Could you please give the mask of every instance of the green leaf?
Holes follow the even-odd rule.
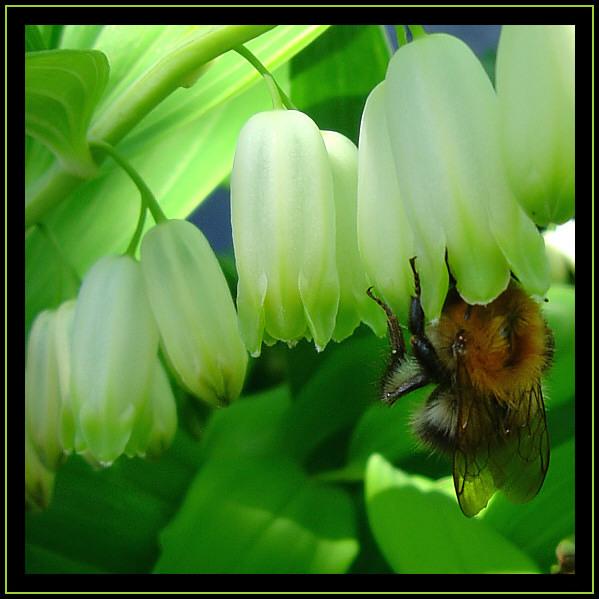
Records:
[[[97,50],[90,51],[68,50],[52,50],[27,53],[25,57],[25,132],[39,140],[52,150],[67,171],[73,175],[83,178],[92,177],[98,169],[90,154],[86,139],[87,130],[94,110],[105,88],[109,73],[109,65],[106,56]]]
[[[226,410],[217,411],[212,418],[203,438],[202,453],[206,460],[221,460],[225,462],[234,461],[242,456],[251,459],[259,459],[266,455],[277,452],[281,447],[280,422],[290,405],[290,395],[286,386],[280,386],[253,396],[240,398],[240,400]]]
[[[451,573],[538,573],[538,568],[527,555],[499,534],[479,520],[465,518],[459,509],[451,488],[421,477],[409,475],[400,470],[395,469],[379,455],[373,454],[367,465],[365,487],[367,512],[371,528],[378,545],[389,563],[396,573],[415,573],[428,574]]]
[[[370,335],[362,338],[353,338],[339,345],[331,344],[318,356],[322,358],[320,367],[308,378],[285,416],[282,428],[289,441],[288,450],[300,460],[304,460],[312,454],[318,454],[318,448],[324,441],[352,427],[366,408],[376,400],[376,388],[373,384],[377,379],[379,369],[373,356],[378,356],[382,341]],[[312,461],[327,463],[331,468],[331,458],[340,458],[344,454],[332,455],[312,456]]]
[[[203,464],[178,514],[160,535],[162,554],[153,572],[162,573],[341,573],[346,571],[357,554],[358,548],[354,530],[352,504],[344,491],[310,481],[291,457],[281,448],[284,442],[278,426],[290,403],[287,390],[280,388],[251,398],[241,399],[234,405],[216,414],[211,421],[206,433]]]
[[[70,456],[57,472],[54,496],[49,508],[41,514],[25,514],[25,561],[27,573],[148,573],[159,555],[158,533],[176,511],[197,467],[199,452],[197,444],[179,431],[171,446],[160,460],[152,462],[136,458],[120,457],[111,468],[95,470],[79,456]]]
[[[258,461],[242,460],[225,468],[217,461],[204,467],[194,482],[177,517],[165,529],[161,535],[162,554],[156,565],[154,573],[345,573],[357,553],[357,545],[352,528],[346,525],[352,518],[351,505],[345,493],[339,490],[310,483],[293,462],[283,456],[275,455]]]
[[[553,363],[545,381],[544,389],[550,444],[553,449],[563,442],[574,438],[575,402],[575,287],[565,285],[553,285],[548,294],[549,301],[544,307],[544,312],[550,327],[553,331],[555,349]]]
[[[45,44],[43,40],[38,26],[34,25],[25,25],[25,52],[40,51],[47,49]]]
[[[40,32],[42,38],[44,42],[44,48],[49,50],[57,48],[60,44],[60,40],[64,26],[62,25],[39,25],[38,28]]]
[[[379,453],[387,459],[400,464],[404,461],[419,459],[419,464],[424,467],[439,466],[447,475],[447,462],[442,460],[430,460],[428,452],[418,445],[418,441],[410,429],[410,417],[421,403],[425,401],[433,388],[429,386],[421,390],[417,390],[396,403],[391,407],[379,401],[364,412],[354,429],[348,451],[348,472],[363,472],[370,455],[374,453]],[[384,359],[381,358],[381,369],[384,373]],[[428,470],[422,470],[423,474],[432,475]]]
[[[500,493],[496,494],[485,511],[481,513],[480,520],[503,535],[538,563],[544,573],[549,573],[551,565],[555,562],[555,548],[562,539],[574,533],[575,527],[575,441],[572,439],[552,449],[549,469],[544,483],[537,497],[525,504],[512,504]]]
[[[345,135],[357,144],[361,113],[368,94],[375,85],[384,79],[391,52],[383,27],[374,25],[338,25],[331,27],[318,39],[292,61],[291,70],[291,97],[298,108],[308,113],[321,129],[334,130]]]

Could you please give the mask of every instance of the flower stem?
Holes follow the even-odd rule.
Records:
[[[141,209],[136,230],[127,250],[128,254],[133,255],[139,242],[142,232],[146,214],[146,210],[149,209],[156,223],[165,221],[167,218],[150,190],[138,172],[132,167],[130,163],[119,154],[114,147],[107,143],[102,141],[93,141],[89,143],[90,149],[98,149],[103,151],[112,157],[115,162],[127,173],[141,193]]]
[[[408,25],[408,29],[409,28],[412,35],[413,40],[426,37],[427,35],[426,31],[424,29],[421,25]]]
[[[288,108],[289,109],[296,109],[296,107],[280,87],[277,83],[273,76],[257,58],[253,53],[248,50],[245,46],[240,45],[233,49],[249,62],[263,77],[268,85],[273,104],[274,109]]]
[[[400,48],[404,45],[407,44],[407,36],[405,28],[405,25],[397,25],[396,27],[396,31],[398,43],[398,47]]]

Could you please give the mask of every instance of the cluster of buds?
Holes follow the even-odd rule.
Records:
[[[97,466],[108,465],[121,455],[155,457],[161,454],[174,437],[177,425],[176,406],[167,373],[158,356],[160,342],[167,363],[175,378],[191,393],[211,406],[225,405],[239,396],[247,365],[247,354],[238,333],[236,313],[228,287],[217,260],[202,233],[190,222],[172,220],[159,223],[145,235],[141,250],[141,263],[128,255],[103,257],[91,267],[82,283],[77,299],[66,302],[57,309],[42,311],[34,322],[28,340],[26,371],[26,504],[39,507],[47,505],[53,486],[53,474],[66,454],[75,451]]]

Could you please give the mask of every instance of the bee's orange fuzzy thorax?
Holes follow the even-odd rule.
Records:
[[[494,395],[498,401],[509,405],[517,402],[524,389],[530,388],[539,378],[548,365],[551,352],[551,337],[537,303],[516,284],[512,282],[504,293],[487,306],[469,306],[460,298],[456,297],[448,301],[434,332],[442,352],[453,365],[458,351],[468,380],[463,382],[472,386],[480,393]]]

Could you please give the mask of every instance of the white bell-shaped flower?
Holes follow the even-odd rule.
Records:
[[[385,82],[381,82],[369,94],[363,111],[360,129],[359,147],[358,200],[357,227],[360,253],[365,268],[378,294],[403,322],[407,319],[410,295],[413,291],[413,275],[408,262],[414,254],[414,238],[401,196],[391,149],[385,109]],[[380,336],[387,331],[385,319],[373,330]],[[378,308],[370,299],[372,305]]]
[[[176,405],[167,374],[159,359],[156,358],[149,395],[143,410],[139,413],[133,428],[132,434],[125,450],[125,455],[158,458],[170,444],[175,434],[177,426],[177,418]]]
[[[550,223],[562,224],[574,216],[575,200],[575,25],[512,25],[503,26],[498,47],[496,65],[496,84],[501,116],[501,138],[503,154],[513,192],[532,220],[542,227]]]
[[[238,138],[231,180],[231,213],[234,247],[239,278],[237,302],[242,338],[252,355],[260,355],[262,340],[268,343],[282,340],[292,344],[303,338],[313,339],[317,348],[322,350],[332,337],[339,298],[339,284],[335,262],[335,210],[331,169],[323,138],[317,126],[306,114],[293,110],[272,110],[254,115],[246,122]]]
[[[336,221],[336,263],[340,287],[340,297],[333,337],[334,341],[340,341],[350,336],[362,320],[376,331],[385,325],[384,315],[365,293],[371,283],[366,274],[358,248],[357,212],[358,162],[358,149],[351,140],[336,131],[321,131],[329,158],[333,181]]]
[[[37,452],[32,443],[26,426],[25,433],[25,507],[27,512],[35,512],[45,509],[50,503],[54,489],[55,473],[49,469],[41,462]]]
[[[55,340],[57,311],[52,309],[40,312],[34,320],[28,339],[25,375],[25,422],[26,432],[31,448],[35,452],[40,463],[48,470],[55,471],[63,458],[63,445],[61,437],[61,409],[62,403],[59,376],[61,357],[57,351]]]
[[[83,444],[94,459],[103,464],[110,464],[123,452],[130,438],[137,416],[144,408],[149,392],[158,345],[158,331],[149,303],[139,263],[130,256],[107,255],[98,260],[89,270],[83,282],[78,296],[72,334],[71,379],[71,398],[73,410],[83,438]]]
[[[170,220],[159,223],[145,234],[141,248],[141,264],[152,310],[159,328],[161,341],[169,366],[181,384],[192,393],[213,407],[229,404],[239,396],[245,378],[248,356],[239,334],[237,316],[228,286],[217,259],[202,232],[190,222],[181,220]]]

